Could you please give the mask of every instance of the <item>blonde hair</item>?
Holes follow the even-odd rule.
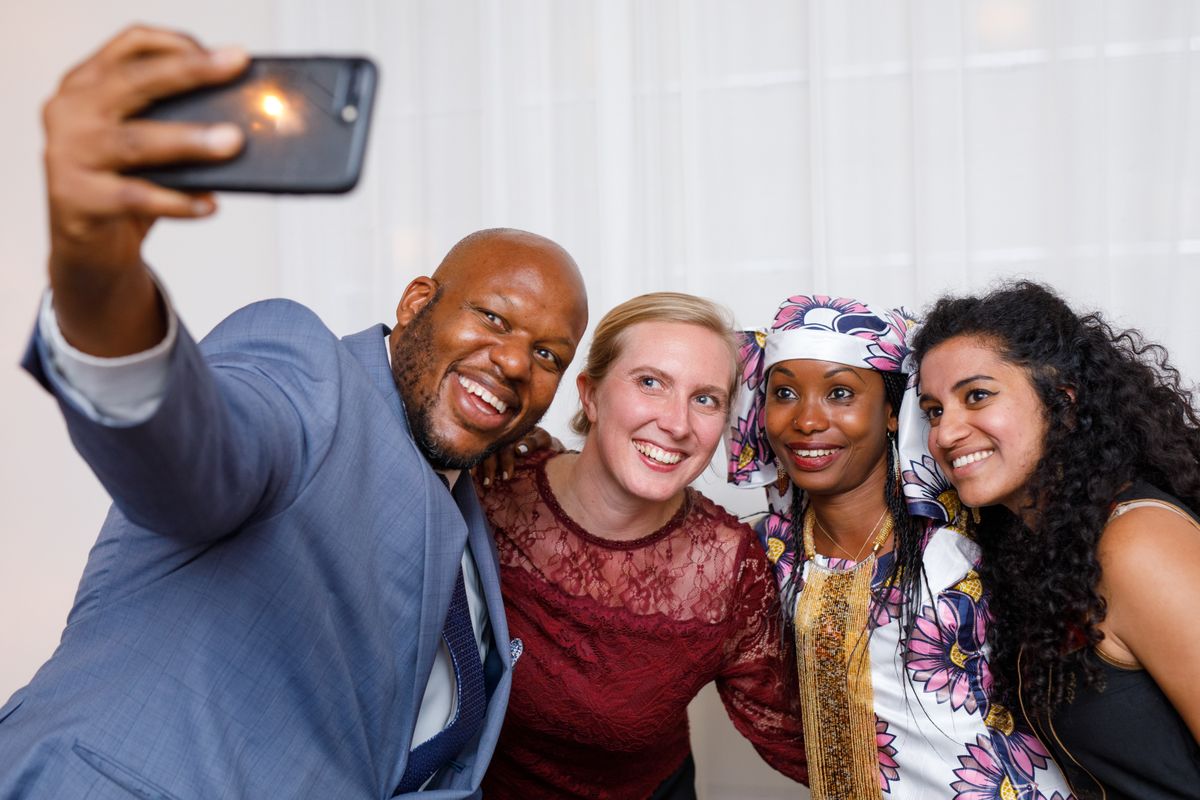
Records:
[[[605,377],[612,365],[622,354],[625,343],[625,331],[642,322],[663,322],[695,325],[719,335],[728,346],[730,354],[730,366],[729,401],[731,406],[737,387],[737,345],[732,327],[732,316],[723,306],[701,297],[677,292],[654,292],[635,297],[618,305],[605,314],[596,327],[582,372],[595,386]],[[571,430],[585,437],[592,427],[584,409],[580,408],[572,418]]]

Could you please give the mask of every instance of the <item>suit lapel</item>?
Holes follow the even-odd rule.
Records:
[[[409,429],[402,402],[393,377],[387,353],[389,328],[381,323],[370,327],[358,333],[344,337],[340,340],[367,373],[372,383],[385,397],[390,405],[400,418],[407,434]]]
[[[424,555],[415,664],[410,703],[411,714],[404,743],[411,749],[410,735],[422,702],[429,676],[439,646],[451,595],[460,569],[462,554],[467,543],[468,529],[456,501],[446,489],[438,475],[418,451],[414,471],[407,476],[398,476],[398,480],[405,480],[414,493],[424,498]],[[381,393],[394,412],[406,438],[412,441],[404,406],[393,377],[386,349],[389,330],[385,325],[376,325],[361,332],[342,338],[342,342],[367,373],[372,383]],[[407,750],[396,763],[395,786],[403,774],[407,760]],[[473,497],[469,475],[463,475],[458,484],[466,484]],[[401,603],[413,604],[416,598],[400,598]],[[412,630],[400,634],[413,635]]]

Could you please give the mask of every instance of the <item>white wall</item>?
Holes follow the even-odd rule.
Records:
[[[270,6],[229,0],[194,4],[145,2],[84,3],[50,0],[37,3],[6,3],[0,6],[0,73],[6,75],[4,124],[0,129],[3,182],[0,186],[0,243],[4,250],[0,322],[0,387],[6,424],[0,430],[0,623],[0,695],[7,695],[28,680],[56,645],[88,551],[108,503],[102,489],[71,448],[54,404],[18,366],[45,281],[47,242],[41,162],[40,104],[51,94],[61,74],[129,22],[142,21],[186,29],[211,42],[244,42],[250,47],[271,48],[275,35]],[[189,226],[167,223],[154,233],[147,254],[162,272],[185,316],[200,330],[206,330],[232,307],[276,292],[280,279],[273,240],[278,215],[271,201],[231,199],[218,219]]]

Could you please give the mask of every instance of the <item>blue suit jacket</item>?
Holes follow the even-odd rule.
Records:
[[[384,325],[338,340],[308,309],[287,301],[268,301],[240,310],[217,327],[198,347],[181,329],[162,406],[148,422],[120,428],[95,424],[58,394],[73,441],[115,500],[85,570],[60,646],[32,680],[0,709],[0,798],[389,798],[400,781],[464,547],[469,546],[479,569],[494,637],[488,713],[483,732],[434,780],[432,797],[460,798],[476,792],[498,735],[508,696],[511,662],[493,545],[469,479],[459,481],[452,497],[415,446],[389,369]],[[24,364],[51,392],[58,389],[36,334]]]

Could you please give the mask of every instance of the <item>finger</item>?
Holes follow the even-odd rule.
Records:
[[[217,206],[216,198],[211,193],[191,194],[162,187],[148,180],[128,177],[118,177],[118,194],[122,207],[137,215],[148,217],[167,217],[183,219],[205,217],[215,213]]]
[[[109,40],[87,58],[68,71],[60,83],[60,88],[69,89],[94,85],[99,75],[124,59],[146,54],[197,51],[203,50],[199,43],[187,34],[142,26],[132,26]]]
[[[524,451],[518,451],[520,455],[525,455],[531,452],[547,449],[551,441],[551,436],[547,431],[539,426],[535,426],[526,436],[523,443],[526,448]]]
[[[494,455],[490,455],[476,465],[474,472],[484,486],[490,486],[495,477],[496,471],[496,460]]]
[[[184,32],[133,24],[102,45],[90,60],[103,65],[113,65],[129,58],[156,53],[202,52],[206,49],[192,36]]]
[[[104,134],[108,140],[103,147],[94,151],[87,166],[99,169],[129,170],[134,168],[175,162],[220,160],[236,155],[244,144],[244,135],[236,125],[226,123],[208,126],[195,124],[155,122],[143,120],[132,120],[105,130]]]
[[[495,454],[498,462],[499,475],[499,479],[506,482],[514,473],[514,446],[508,446],[503,448]]]
[[[95,92],[95,99],[103,109],[124,117],[139,111],[157,99],[206,86],[228,82],[245,70],[249,63],[249,56],[239,48],[227,48],[218,50],[147,56],[127,60],[112,69]]]
[[[217,209],[215,199],[209,194],[194,195],[165,188],[146,180],[109,173],[78,170],[71,174],[56,178],[49,187],[52,208],[69,209],[67,224],[75,220],[94,221],[119,216],[134,215],[149,218],[163,217],[190,218],[209,216]]]

